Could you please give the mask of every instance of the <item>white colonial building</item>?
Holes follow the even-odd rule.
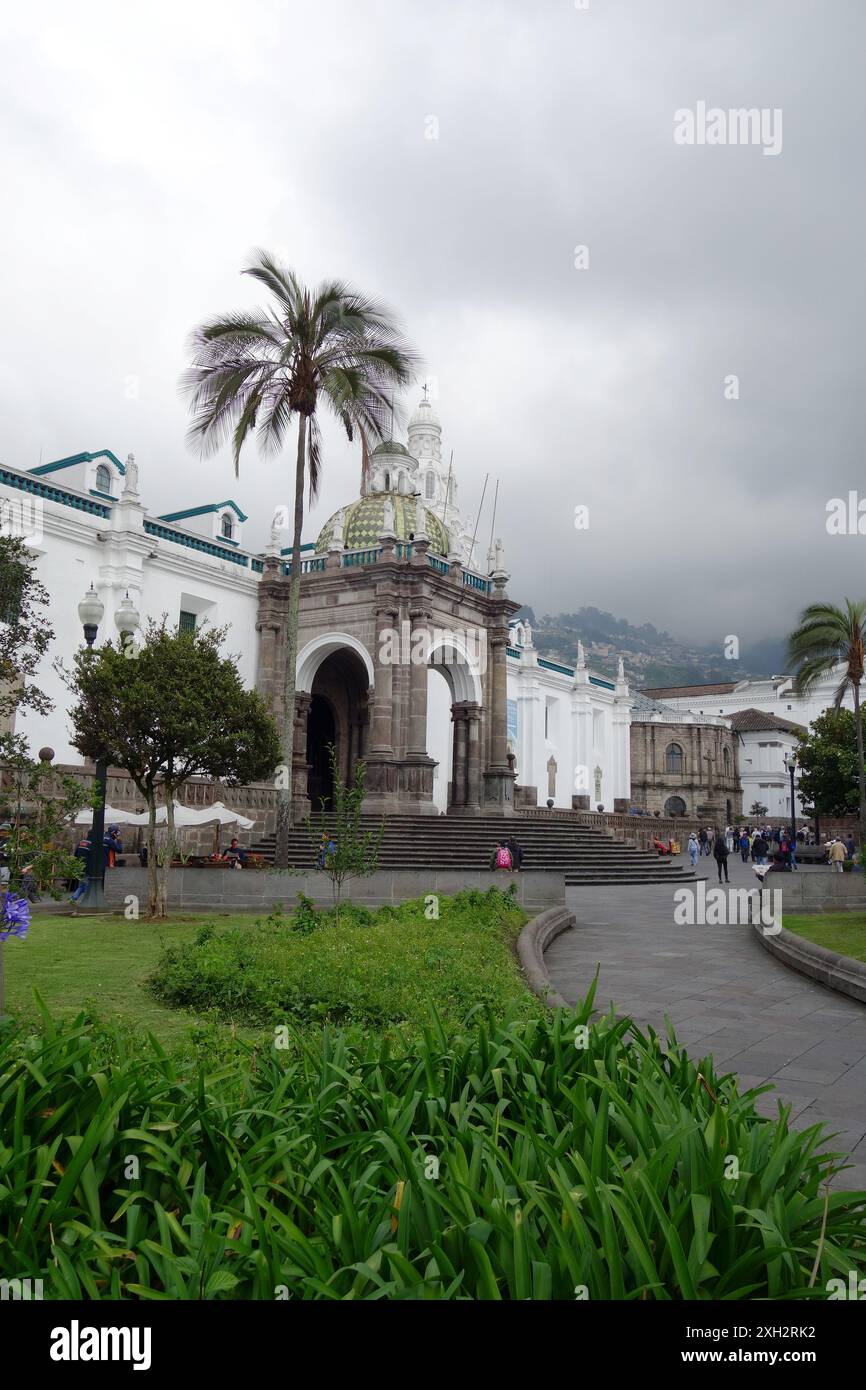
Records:
[[[557,807],[627,811],[630,797],[630,753],[629,736],[631,701],[621,662],[616,681],[588,669],[580,643],[577,666],[573,668],[541,658],[533,646],[531,627],[526,621],[512,624],[508,660],[509,747],[515,756],[519,783],[537,787],[538,804],[545,805],[550,798]]]
[[[373,449],[362,495],[338,510],[304,549],[296,722],[299,801],[327,790],[326,742],[336,742],[346,777],[360,757],[366,761],[372,807],[476,814],[483,809],[543,806],[626,809],[629,796],[629,692],[621,670],[615,681],[587,669],[582,653],[575,670],[537,657],[528,626],[512,622],[519,605],[508,597],[501,541],[483,561],[457,503],[457,480],[442,458],[440,421],[425,392],[409,422],[407,445],[390,440]],[[0,518],[9,530],[26,535],[49,595],[55,640],[37,679],[55,705],[49,715],[20,712],[17,725],[34,752],[49,746],[60,765],[80,765],[67,722],[69,693],[54,662],[68,666],[84,640],[77,605],[92,587],[105,607],[97,643],[115,635],[121,606],[135,608],[142,623],[165,616],[185,629],[207,622],[228,629],[227,650],[237,654],[244,683],[262,690],[280,712],[289,555],[275,532],[265,553],[244,548],[245,511],[234,498],[201,502],[179,496],[177,508],[160,516],[149,513],[142,493],[138,463],[105,450],[80,453],[28,470],[0,467]],[[427,633],[430,657],[427,671],[388,667],[382,651],[388,625],[410,638]],[[483,641],[463,640],[468,631]]]
[[[793,678],[786,675],[724,683],[649,689],[642,694],[680,712],[698,716],[715,716],[727,720],[739,742],[738,757],[742,795],[742,813],[748,815],[754,802],[768,806],[768,816],[786,817],[791,814],[789,762],[796,752],[797,738],[820,715],[832,707],[844,670],[840,669],[821,680],[806,697],[795,692]],[[795,769],[795,811],[801,816],[803,808],[798,794]],[[846,709],[854,707],[850,691],[842,704]]]

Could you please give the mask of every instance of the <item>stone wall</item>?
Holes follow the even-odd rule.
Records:
[[[275,903],[291,909],[301,892],[321,906],[332,906],[332,885],[326,874],[313,871],[305,873],[207,868],[186,868],[169,870],[169,909],[212,910],[217,913],[244,911],[270,911]],[[452,895],[466,889],[487,890],[491,885],[504,890],[514,883],[518,903],[528,911],[542,911],[565,903],[564,874],[532,869],[513,875],[480,871],[417,870],[380,870],[366,878],[351,880],[347,894],[353,902],[369,906],[393,904],[433,894]],[[126,867],[106,874],[106,901],[120,908],[129,896],[137,897],[142,905],[147,903],[147,873],[140,868]]]

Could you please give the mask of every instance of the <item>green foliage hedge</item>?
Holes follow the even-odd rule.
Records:
[[[149,983],[163,1002],[260,1027],[274,1027],[290,1022],[327,1022],[384,1029],[402,1025],[417,1032],[435,1012],[447,1024],[457,1024],[478,1004],[503,1012],[512,1006],[529,1015],[541,1008],[527,993],[511,947],[526,918],[511,895],[494,888],[438,898],[438,918],[427,918],[424,898],[372,911],[348,903],[341,906],[339,924],[331,912],[317,913],[308,899],[302,899],[291,918],[275,912],[252,927],[204,928],[193,943],[167,947]]]
[[[41,1034],[5,1032],[0,1045],[0,1275],[44,1279],[46,1298],[454,1299],[714,1299],[826,1297],[826,1280],[862,1266],[866,1239],[866,1197],[824,1187],[834,1168],[816,1129],[789,1133],[785,1112],[773,1123],[755,1113],[755,1092],[739,1095],[735,1082],[621,1020],[605,1019],[591,1027],[584,1047],[575,1028],[591,1018],[591,997],[580,1011],[498,1023],[479,1015],[465,1035],[429,1028],[421,1045],[399,1048],[372,1038],[357,1046],[325,1029],[315,1046],[306,1040],[293,1052],[240,1048],[228,1064],[212,1071],[176,1066],[156,1044],[146,1059],[116,1039],[109,1064],[99,1031],[90,1020],[58,1028],[46,1014]]]

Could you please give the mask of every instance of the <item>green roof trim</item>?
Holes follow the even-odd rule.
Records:
[[[602,679],[598,677],[590,676],[588,682],[599,687],[611,690],[615,690],[615,683]]]
[[[125,475],[125,466],[110,450],[105,449],[92,452],[83,452],[27,470],[32,475],[44,475],[82,463],[95,461],[101,459],[107,459],[117,468],[121,475]]]
[[[203,505],[195,508],[184,509],[168,514],[161,515],[159,519],[165,521],[176,521],[210,513],[219,512],[226,508],[232,508],[240,522],[245,522],[248,518],[240,509],[235,502],[229,499],[225,501]]]
[[[18,474],[12,471],[0,468],[0,482],[8,486],[44,499],[54,501],[80,511],[108,519],[111,515],[110,507],[92,501],[80,494],[75,494],[42,482],[34,480],[31,473]]]
[[[249,567],[249,556],[242,553],[235,553],[215,541],[180,531],[145,520],[143,526],[146,534],[177,543],[193,550],[235,563],[245,568]]]

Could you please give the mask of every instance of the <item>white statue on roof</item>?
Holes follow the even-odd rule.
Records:
[[[135,500],[139,499],[139,467],[135,461],[134,454],[130,452],[126,460],[122,496]]]

